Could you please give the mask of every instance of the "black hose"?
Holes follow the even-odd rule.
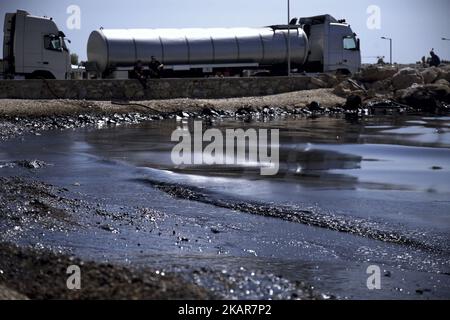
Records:
[[[41,76],[37,76],[36,79],[43,80],[43,81],[47,87],[49,91],[56,99],[61,99],[59,100],[63,99],[57,95],[53,90],[49,84],[47,79],[46,78]]]
[[[154,112],[155,113],[159,114],[160,112],[157,110],[143,104],[127,102],[128,101],[111,101],[112,106],[113,105],[128,106],[136,106],[140,107],[145,108]],[[37,79],[39,79],[43,81],[47,87],[50,93],[57,99],[63,99],[57,95],[54,91],[49,84],[48,79],[44,78],[46,77],[38,76]]]
[[[127,102],[128,101],[111,101],[111,104],[115,105],[126,106],[136,106],[145,108],[154,112],[158,114],[160,113],[159,111],[143,104]]]

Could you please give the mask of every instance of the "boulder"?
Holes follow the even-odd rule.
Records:
[[[426,84],[430,84],[434,82],[438,77],[440,72],[438,68],[432,67],[433,68],[428,68],[424,70],[420,73],[424,80],[425,85]]]
[[[392,76],[398,72],[398,68],[391,66],[376,66],[372,65],[364,69],[355,77],[359,80],[363,82],[373,83],[374,82],[380,81],[391,78]]]
[[[330,73],[327,73],[323,74],[323,82],[324,80],[327,84],[329,88],[335,87],[336,85],[340,83],[340,81],[336,75]]]
[[[398,90],[405,89],[412,86],[414,84],[423,84],[424,82],[422,75],[420,75],[416,69],[410,68],[404,68],[395,74],[392,79],[392,83],[395,90]]]
[[[450,82],[450,68],[440,68],[439,71],[438,75],[436,79],[437,80],[442,80],[442,79]]]
[[[2,285],[0,285],[0,300],[28,300],[28,298],[24,295],[21,294],[16,291],[6,287]]]
[[[351,89],[347,82],[348,81],[345,81],[339,84],[334,87],[333,93],[341,97],[346,97],[351,94],[352,90]]]
[[[312,77],[310,78],[310,82],[308,85],[308,89],[316,89],[327,88],[329,87],[327,83],[318,78]]]
[[[345,109],[350,110],[355,110],[362,106],[362,99],[359,95],[355,95],[351,94],[353,95],[348,96],[347,101],[346,99]]]
[[[434,82],[436,83],[433,84],[438,85],[450,87],[450,82],[444,79],[440,79]]]
[[[363,88],[356,85],[355,85],[354,81],[350,80],[345,80],[334,87],[333,93],[337,95],[342,97],[346,97],[350,95],[356,91],[360,92],[360,91],[364,92],[365,91],[361,89]]]
[[[438,109],[442,108],[442,102],[450,103],[450,88],[449,83],[445,80],[438,83],[423,85],[414,85],[405,90],[401,90],[401,96],[398,97],[401,102],[410,106],[414,108],[429,112],[434,112]]]
[[[312,101],[307,107],[310,111],[319,111],[323,110],[323,109],[320,104],[320,103],[316,101]]]
[[[374,90],[376,92],[381,92],[386,93],[384,92],[389,92],[393,91],[392,84],[392,80],[389,78],[384,80],[375,82],[376,83],[371,84],[370,89]]]

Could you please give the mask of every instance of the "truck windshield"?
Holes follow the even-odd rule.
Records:
[[[44,36],[44,43],[45,49],[50,50],[61,51],[65,46],[64,42],[60,37],[53,35],[48,35]]]
[[[355,38],[350,36],[348,37],[344,37],[343,42],[343,46],[345,50],[357,50],[357,42]]]

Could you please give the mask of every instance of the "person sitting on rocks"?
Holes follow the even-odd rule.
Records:
[[[435,54],[434,49],[430,51],[431,58],[430,63],[430,67],[438,67],[441,63],[441,61],[438,55]]]
[[[149,66],[150,74],[151,78],[160,78],[161,72],[164,66],[161,62],[160,62],[153,56],[151,56],[151,60],[149,64]]]
[[[142,62],[141,60],[138,60],[134,66],[133,73],[133,78],[138,80],[144,88],[147,88],[147,77],[144,72]]]

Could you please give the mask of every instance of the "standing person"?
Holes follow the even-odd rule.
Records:
[[[440,60],[439,56],[438,56],[434,53],[434,49],[432,49],[430,53],[431,57],[430,63],[430,67],[437,67],[441,64],[441,60]]]
[[[162,68],[163,70],[164,65],[160,62],[153,56],[151,56],[151,60],[149,64],[150,74],[151,77],[154,78],[160,78],[161,72]]]
[[[147,87],[147,78],[144,72],[142,62],[143,61],[139,60],[135,63],[133,70],[133,77],[139,81],[144,88],[145,90]]]
[[[427,64],[427,60],[425,56],[423,56],[421,60],[422,64],[422,67],[426,68]]]

